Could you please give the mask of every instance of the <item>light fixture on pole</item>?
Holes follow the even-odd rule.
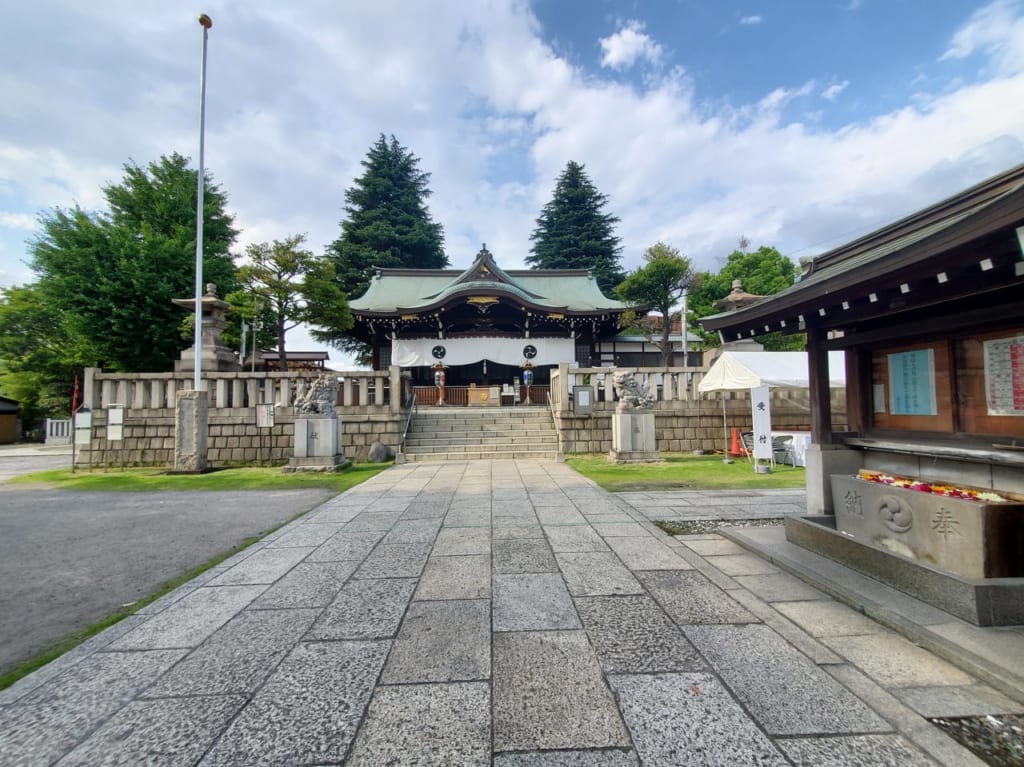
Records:
[[[197,184],[196,229],[195,281],[194,360],[194,390],[200,390],[201,374],[202,315],[203,277],[202,269],[203,249],[204,169],[204,147],[205,101],[207,47],[208,31],[212,26],[212,21],[208,15],[202,13],[197,20],[203,29],[203,37],[200,88],[200,111],[199,154]]]

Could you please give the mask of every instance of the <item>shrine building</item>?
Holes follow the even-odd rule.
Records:
[[[484,245],[469,268],[465,270],[378,268],[365,293],[349,303],[356,323],[350,333],[371,346],[373,369],[381,370],[395,365],[412,372],[414,386],[433,386],[435,365],[444,365],[448,386],[495,386],[519,383],[526,362],[532,364],[537,387],[548,385],[550,370],[563,362],[589,368],[601,364],[600,345],[619,333],[618,320],[628,307],[602,293],[591,271],[583,269],[551,270],[502,270]]]

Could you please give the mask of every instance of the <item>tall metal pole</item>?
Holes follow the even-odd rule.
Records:
[[[203,29],[202,60],[200,82],[200,110],[199,153],[197,187],[195,277],[194,379],[194,390],[198,391],[201,387],[202,305],[203,287],[203,220],[204,198],[204,143],[206,68],[208,31],[212,26],[212,20],[205,14],[201,14],[198,20]]]

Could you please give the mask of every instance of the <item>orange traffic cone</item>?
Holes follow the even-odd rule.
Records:
[[[742,452],[740,446],[740,438],[738,429],[735,427],[732,431],[731,446],[730,444],[729,455],[735,457],[741,456]]]

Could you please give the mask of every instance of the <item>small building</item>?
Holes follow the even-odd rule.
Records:
[[[434,365],[445,365],[448,386],[495,385],[517,381],[526,361],[534,366],[536,385],[548,384],[550,369],[563,362],[587,367],[600,364],[599,345],[619,332],[618,317],[628,309],[622,302],[604,296],[590,270],[502,270],[484,245],[469,268],[462,270],[422,269],[378,269],[364,295],[349,302],[356,322],[350,334],[371,345],[373,369],[382,370],[393,364],[412,371],[414,385],[432,386]]]
[[[16,442],[18,437],[19,405],[18,401],[5,397],[0,396],[0,444],[10,444]]]
[[[330,359],[328,351],[286,351],[287,363],[289,371],[310,371],[317,372],[326,370],[326,364]],[[281,355],[279,351],[265,350],[258,350],[256,354],[256,367],[263,371],[272,372],[281,370]],[[243,365],[243,370],[249,370],[252,364],[251,356]]]

